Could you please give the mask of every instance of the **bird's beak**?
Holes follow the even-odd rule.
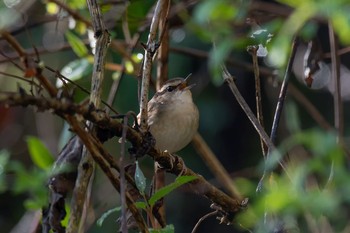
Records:
[[[189,74],[183,81],[179,86],[179,89],[182,90],[188,90],[195,86],[195,84],[188,85],[187,81],[188,79],[192,74]]]

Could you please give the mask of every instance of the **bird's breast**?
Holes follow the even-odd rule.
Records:
[[[187,145],[192,139],[198,128],[198,120],[199,116],[197,107],[192,103],[179,103],[179,105],[174,105],[169,108],[158,109],[157,117],[150,117],[149,122],[150,132],[154,137],[156,141],[156,147],[164,152],[166,150],[171,153],[177,152]]]

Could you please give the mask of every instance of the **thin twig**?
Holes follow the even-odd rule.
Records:
[[[145,50],[142,77],[141,91],[140,112],[140,128],[141,132],[146,132],[148,127],[147,121],[148,117],[148,97],[149,85],[151,77],[152,61],[154,55],[159,46],[159,45],[156,41],[157,29],[158,29],[161,12],[166,10],[166,4],[168,0],[158,0],[155,9],[150,28],[150,32],[148,38],[147,44]]]
[[[337,132],[337,140],[338,144],[343,144],[344,123],[343,114],[343,105],[341,97],[341,91],[340,68],[340,64],[338,54],[337,56],[338,50],[338,46],[332,23],[330,19],[328,23],[329,32],[330,50],[331,55],[332,71],[332,77],[331,77],[334,81],[334,92],[333,96],[334,108],[334,126]],[[334,176],[334,162],[332,159],[329,176],[327,182],[325,186],[327,188],[333,180]]]
[[[277,136],[277,131],[283,108],[288,88],[289,80],[291,71],[294,61],[295,55],[297,50],[298,42],[299,42],[297,37],[295,37],[292,44],[292,49],[291,54],[289,58],[280,91],[276,108],[272,125],[270,137],[273,144],[275,143]],[[266,178],[268,173],[267,162],[269,159],[272,152],[271,148],[269,146],[265,161],[265,166],[264,171],[262,177],[261,177],[256,190],[260,192],[263,187],[265,179]],[[282,162],[281,160],[280,163]]]
[[[248,49],[248,53],[249,51],[252,57],[255,81],[255,89],[256,105],[257,117],[259,122],[264,129],[264,122],[262,106],[261,88],[260,79],[259,66],[258,62],[258,58],[257,54],[258,46],[250,46]],[[262,139],[260,138],[262,153],[265,159],[268,150],[266,145]]]
[[[343,105],[341,97],[341,91],[340,70],[340,64],[338,54],[337,56],[338,47],[335,35],[331,21],[330,20],[328,25],[329,29],[329,36],[331,53],[332,71],[332,78],[334,81],[334,93],[333,97],[334,103],[334,126],[337,131],[338,137],[338,141],[342,141],[344,130],[343,108]]]
[[[32,67],[31,58],[27,56],[26,52],[14,37],[6,31],[2,30],[0,30],[0,34],[14,49],[18,54],[21,60],[21,61],[24,65],[26,70],[33,69],[35,70],[34,74],[35,76],[48,92],[51,96],[56,96],[57,94],[57,90],[42,73],[42,68],[38,66]]]
[[[196,133],[192,141],[194,147],[198,152],[201,156],[204,162],[205,162],[216,178],[216,180],[222,184],[224,188],[225,189],[229,192],[231,196],[236,198],[238,199],[242,199],[242,197],[238,189],[235,185],[234,182],[226,170],[217,158],[217,157],[213,152],[199,133]]]
[[[292,47],[292,51],[290,56],[288,62],[283,81],[281,87],[275,112],[270,136],[273,143],[275,143],[277,136],[277,131],[283,108],[287,92],[290,75],[294,61],[294,60],[298,45],[298,38],[293,39]]]
[[[207,214],[200,218],[191,232],[191,233],[195,233],[202,222],[209,217],[216,215],[218,212],[216,209],[215,211],[213,211]]]
[[[223,73],[223,77],[225,81],[229,86],[233,94],[243,110],[244,111],[261,138],[267,146],[270,151],[275,151],[276,148],[269,137],[266,132],[260,124],[258,120],[240,93],[231,75],[228,71],[225,65],[222,66]],[[288,178],[289,177],[290,177],[284,164],[283,161],[278,161],[279,164],[286,174]]]
[[[263,139],[267,146],[273,150],[276,148],[265,131],[260,124],[258,120],[244,99],[240,93],[235,83],[233,78],[226,68],[226,66],[222,66],[223,72],[223,77],[225,81],[229,86],[237,101],[240,105],[243,110],[246,114],[248,118],[251,122],[261,138]]]
[[[0,74],[4,76],[7,76],[13,78],[18,79],[22,81],[27,82],[32,85],[34,85],[39,88],[41,87],[36,83],[30,79],[23,78],[19,76],[15,75],[0,71]]]

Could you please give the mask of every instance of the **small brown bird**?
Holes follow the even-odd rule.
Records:
[[[190,90],[194,85],[187,85],[187,79],[179,78],[175,78],[167,81],[148,103],[148,121],[149,129],[156,141],[156,148],[162,151],[167,151],[170,153],[174,153],[185,147],[192,139],[198,128],[199,122],[199,113],[195,104],[193,103],[192,94]]]

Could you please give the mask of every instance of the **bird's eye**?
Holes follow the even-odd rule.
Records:
[[[175,88],[175,86],[169,86],[165,89],[169,92],[172,92]]]

